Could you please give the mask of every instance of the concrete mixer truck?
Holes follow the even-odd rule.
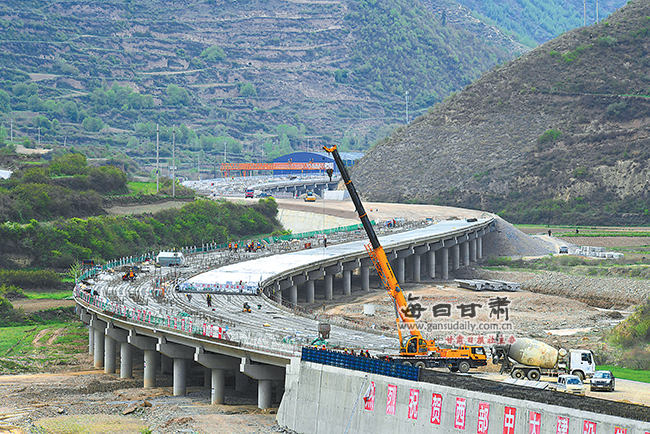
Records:
[[[560,374],[575,374],[583,380],[594,375],[595,365],[593,353],[588,350],[573,350],[557,349],[540,341],[524,338],[518,338],[513,344],[498,344],[492,347],[493,364],[501,364],[501,373],[507,373],[517,380],[526,378],[533,381],[539,380],[542,374],[552,376],[556,376]]]

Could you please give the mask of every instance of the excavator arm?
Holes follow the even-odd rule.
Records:
[[[421,344],[424,339],[408,307],[407,301],[400,287],[391,267],[386,254],[378,239],[357,192],[350,178],[346,168],[338,152],[337,147],[323,147],[334,159],[363,226],[371,243],[366,245],[366,249],[387,291],[395,303],[396,323],[400,340],[401,352],[413,353],[407,349],[406,342],[410,342],[413,338],[417,338],[419,350],[415,353],[423,353],[429,350],[435,351],[435,341],[426,341],[426,346]],[[403,338],[399,321],[407,326],[410,336]]]

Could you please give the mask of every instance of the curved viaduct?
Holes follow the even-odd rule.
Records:
[[[148,279],[143,272],[134,283],[122,281],[121,274],[102,272],[91,281],[76,284],[74,293],[80,319],[89,325],[89,352],[94,356],[94,365],[110,374],[119,370],[121,378],[130,378],[133,374],[135,349],[141,350],[143,358],[143,387],[156,387],[158,373],[173,374],[173,395],[183,395],[187,392],[188,372],[199,367],[204,371],[204,385],[212,388],[212,404],[224,403],[226,376],[234,376],[237,390],[246,388],[249,377],[257,381],[258,407],[265,408],[280,400],[283,392],[286,366],[299,358],[301,347],[317,337],[318,317],[312,314],[294,314],[299,304],[311,304],[318,298],[330,300],[337,296],[350,294],[353,290],[368,290],[371,263],[361,241],[253,259],[206,272],[206,254],[188,257],[188,269],[164,269]],[[417,230],[380,237],[399,281],[419,281],[422,276],[448,278],[448,272],[483,257],[482,238],[496,229],[493,218],[474,221],[459,220],[440,222]],[[332,326],[330,342],[341,346],[374,350],[396,349],[397,340],[374,331]],[[242,313],[243,302],[249,302],[252,313]],[[213,305],[209,307],[206,296],[210,293]],[[352,275],[356,270],[361,279],[352,280]],[[355,280],[360,288],[352,288]]]

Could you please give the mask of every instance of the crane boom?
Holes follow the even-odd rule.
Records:
[[[363,226],[371,243],[366,248],[379,276],[389,294],[394,301],[395,305],[397,327],[401,344],[402,338],[401,327],[398,325],[400,320],[408,326],[411,337],[417,337],[423,339],[422,335],[415,322],[415,320],[408,307],[408,304],[403,292],[398,283],[385,252],[378,239],[373,227],[356,190],[350,178],[346,168],[341,158],[336,146],[324,148],[334,159],[341,174],[342,179],[348,191]],[[401,345],[402,349],[406,346]]]

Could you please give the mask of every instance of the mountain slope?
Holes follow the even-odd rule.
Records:
[[[588,5],[582,0],[475,0],[456,0],[479,16],[486,17],[488,22],[493,22],[508,33],[515,35],[518,40],[526,43],[532,47],[545,42],[558,36],[564,32],[584,25],[585,21],[589,25],[605,18],[617,9],[626,4],[628,0],[600,0],[596,3],[590,1]]]
[[[478,29],[466,31],[461,24],[445,24],[417,1],[393,0],[336,0],[325,2],[265,0],[201,0],[161,1],[73,0],[69,1],[9,0],[0,4],[0,87],[9,99],[9,108],[0,107],[3,125],[13,118],[16,131],[35,140],[39,126],[43,142],[83,146],[88,156],[105,157],[114,153],[96,145],[116,146],[143,165],[154,158],[155,124],[162,125],[163,155],[170,157],[171,125],[186,127],[176,135],[181,165],[197,159],[191,153],[202,152],[202,161],[220,163],[224,141],[231,159],[269,159],[281,152],[344,141],[350,148],[363,149],[395,125],[404,122],[404,92],[410,91],[410,113],[423,110],[474,80],[484,71],[522,51],[521,47],[505,36],[493,43]]]
[[[647,73],[650,44],[650,0],[635,0],[598,25],[572,31],[491,72],[461,92],[372,149],[354,169],[355,183],[368,200],[421,202],[465,206],[493,211],[514,222],[585,224],[650,224],[648,187],[650,136],[650,78]]]

